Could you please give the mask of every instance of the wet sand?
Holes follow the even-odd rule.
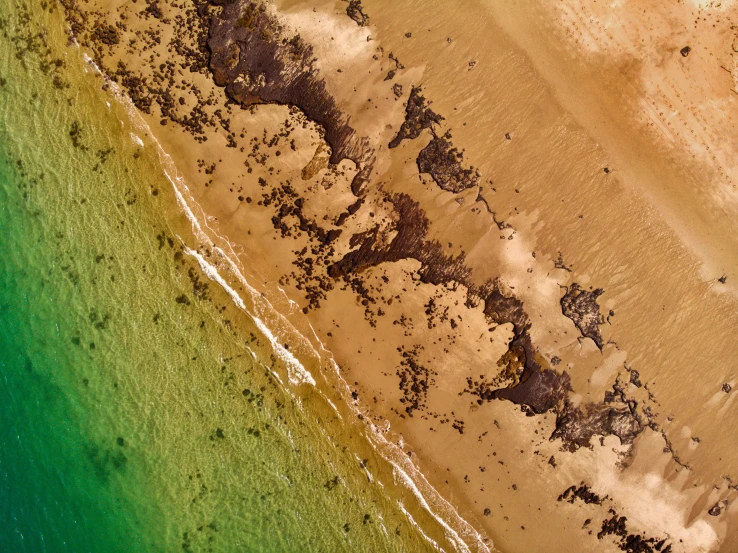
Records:
[[[735,157],[732,6],[654,3],[645,14],[630,2],[601,10],[575,2],[496,3],[451,1],[438,8],[421,3],[280,1],[264,6],[242,2],[226,5],[100,1],[67,6],[73,30],[101,68],[129,93],[170,155],[213,229],[232,244],[247,277],[317,348],[335,359],[359,410],[401,448],[459,513],[501,551],[729,551],[736,541],[733,506],[736,456],[728,425],[734,413],[736,300]]]

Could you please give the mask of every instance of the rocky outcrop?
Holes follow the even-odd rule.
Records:
[[[368,25],[369,21],[369,16],[364,13],[362,5],[360,0],[350,0],[346,10],[347,15],[361,27]]]
[[[617,435],[621,443],[627,445],[632,444],[634,439],[642,431],[643,427],[637,415],[628,404],[620,403],[589,403],[575,407],[567,402],[564,408],[558,415],[555,429],[552,435],[552,439],[560,438],[567,450],[574,451],[581,447],[590,447],[590,441],[593,436],[600,436]]]
[[[501,388],[499,382],[470,382],[466,392],[477,396],[479,402],[503,399],[516,403],[533,415],[553,410],[557,416],[557,428],[552,438],[561,438],[567,448],[574,449],[588,444],[591,436],[615,434],[625,443],[630,443],[641,428],[627,404],[593,404],[574,408],[567,400],[572,390],[569,375],[551,368],[538,356],[529,336],[530,323],[521,300],[503,294],[498,283],[475,284],[463,256],[446,255],[440,243],[425,239],[430,223],[418,203],[404,193],[388,197],[396,214],[390,229],[382,229],[378,226],[350,238],[351,251],[338,259],[325,257],[327,279],[345,279],[356,291],[362,288],[358,275],[367,268],[386,262],[415,259],[421,263],[420,277],[423,282],[434,284],[457,282],[467,286],[470,304],[484,303],[484,311],[490,321],[499,324],[512,323],[515,335],[510,347],[515,356],[515,377]],[[356,161],[359,170],[351,185],[353,193],[359,197],[369,177],[374,159],[365,139],[358,137],[327,88],[317,69],[312,48],[297,35],[290,35],[263,3],[244,0],[215,0],[224,4],[220,13],[212,17],[208,41],[211,53],[210,64],[216,83],[224,87],[229,97],[244,106],[260,103],[274,103],[297,107],[312,121],[324,128],[326,141],[332,149],[331,164],[347,158]],[[431,141],[420,153],[417,160],[419,172],[429,173],[442,189],[457,193],[478,184],[479,176],[474,168],[463,168],[463,155],[451,142],[450,134],[439,135],[434,128],[442,123],[443,117],[432,110],[418,86],[412,88],[405,110],[405,119],[389,147],[396,148],[405,140],[417,140],[425,129],[430,131]],[[596,300],[602,290],[586,291],[574,283],[561,300],[562,312],[601,348],[603,341],[598,328],[602,321]],[[310,290],[311,306],[317,307],[330,283],[322,281],[313,263],[305,277],[305,289]],[[360,2],[350,2],[347,12],[359,25],[367,23]],[[286,232],[285,221],[294,210],[282,206],[275,218],[275,226]],[[315,230],[316,243],[329,243],[339,234]],[[298,214],[299,230],[310,233],[319,227]],[[363,204],[357,201],[355,208],[340,217],[339,226]],[[413,411],[423,403],[411,401]],[[387,230],[394,237],[386,243]]]
[[[250,1],[226,2],[218,15],[212,17],[207,47],[211,50],[210,65],[216,84],[225,87],[226,94],[233,100],[245,106],[261,103],[270,103],[298,107],[308,119],[321,126],[331,150],[330,163],[335,164],[346,158],[354,161],[359,169],[356,179],[362,182],[354,183],[357,191],[368,177],[372,154],[366,138],[359,137],[349,123],[349,117],[340,110],[317,69],[313,49],[299,35],[291,34],[269,10],[265,3]]]
[[[469,307],[481,304],[490,323],[514,325],[514,337],[504,363],[505,380],[469,382],[466,392],[475,395],[480,402],[502,399],[516,403],[531,414],[555,411],[557,418],[557,434],[570,448],[582,447],[593,435],[616,434],[627,443],[640,428],[629,419],[624,400],[574,408],[568,401],[572,386],[568,374],[554,369],[538,354],[529,336],[530,322],[522,301],[504,292],[499,282],[476,283],[463,255],[448,255],[440,243],[427,238],[430,222],[418,203],[405,193],[386,197],[394,212],[388,229],[377,226],[349,238],[349,252],[339,257],[333,244],[346,238],[339,226],[363,209],[372,209],[362,201],[363,185],[369,180],[375,156],[366,139],[358,135],[328,89],[318,69],[312,46],[285,27],[268,2],[252,0],[198,0],[190,11],[184,27],[189,34],[173,37],[172,48],[186,60],[188,71],[204,74],[210,69],[214,79],[232,101],[246,107],[263,102],[294,107],[321,128],[330,150],[330,164],[346,159],[355,161],[358,170],[351,187],[358,200],[336,219],[334,227],[310,219],[303,208],[303,200],[290,183],[264,184],[259,205],[273,208],[272,225],[284,238],[306,232],[312,247],[296,251],[292,278],[305,293],[306,311],[318,308],[338,279],[344,280],[368,307],[375,302],[361,282],[361,271],[381,263],[413,258],[420,262],[420,280],[432,284],[460,283],[467,288]],[[444,117],[434,112],[419,87],[411,89],[401,127],[388,146],[396,148],[406,140],[418,140],[426,129],[430,142],[420,150],[417,161],[419,171],[430,174],[441,188],[456,193],[477,184],[479,176],[473,168],[463,167],[463,155],[452,143],[450,134],[438,131]],[[161,63],[148,80],[125,67],[106,68],[126,89],[142,111],[160,108],[163,124],[178,124],[203,141],[205,127],[222,127],[236,147],[229,118],[207,114],[207,98],[198,98],[197,107],[184,115],[176,103],[175,64]],[[562,300],[562,312],[601,347],[599,306],[595,302],[601,291],[586,291],[573,284]],[[420,363],[407,361],[402,373],[407,390],[421,395],[409,398],[411,411],[422,409],[422,391],[431,382]],[[110,48],[119,37],[110,28],[90,29],[90,40]],[[359,2],[349,2],[347,13],[361,25],[368,21]],[[85,29],[85,21],[72,18],[72,31]],[[76,17],[69,0],[66,11]],[[239,201],[251,203],[252,197],[239,197]],[[402,66],[392,57],[398,70]]]
[[[431,141],[418,155],[417,164],[420,172],[430,174],[439,187],[449,192],[458,193],[478,185],[480,176],[478,171],[474,167],[468,168],[463,168],[463,153],[453,146],[450,141],[451,137],[450,132],[440,137],[435,136]]]
[[[426,99],[421,93],[421,87],[413,87],[407,102],[405,120],[397,134],[388,145],[391,149],[398,147],[402,141],[407,139],[412,140],[417,139],[423,130],[432,128],[432,126],[441,123],[444,118],[430,109],[429,104]]]
[[[396,233],[389,245],[384,245],[379,239],[380,230],[378,226],[367,232],[355,236],[353,242],[354,250],[348,253],[341,259],[329,267],[328,274],[335,278],[358,272],[384,262],[393,262],[405,259],[415,259],[421,262],[420,276],[423,281],[434,284],[439,284],[452,281],[463,282],[469,280],[470,270],[465,266],[463,256],[455,257],[445,255],[439,242],[427,241],[425,237],[429,226],[429,221],[417,202],[405,194],[398,194],[389,198],[398,216],[393,229]]]
[[[600,325],[604,324],[604,319],[600,313],[600,308],[597,302],[597,298],[605,292],[600,288],[588,291],[580,287],[577,283],[573,283],[566,291],[560,302],[562,313],[574,323],[584,337],[592,339],[600,350],[604,344],[599,328]]]

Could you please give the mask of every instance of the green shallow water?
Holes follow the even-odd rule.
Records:
[[[0,17],[0,347],[0,552],[284,551],[423,551],[431,548],[378,484],[369,482],[351,443],[320,400],[308,391],[297,400],[267,369],[282,370],[255,328],[220,289],[204,277],[182,249],[178,238],[187,228],[153,150],[135,145],[125,124],[125,110],[100,90],[102,79],[83,65],[81,52],[67,44],[61,16],[50,3],[22,4],[11,1]]]

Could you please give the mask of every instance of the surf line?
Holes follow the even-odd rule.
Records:
[[[86,63],[104,78],[113,93],[113,96],[125,110],[135,130],[151,139],[156,148],[157,153],[164,174],[172,186],[179,206],[192,225],[193,233],[200,242],[212,244],[214,250],[227,264],[230,270],[249,293],[252,304],[260,315],[265,312],[280,317],[292,334],[300,334],[272,304],[248,283],[236,263],[221,247],[214,243],[213,236],[217,237],[218,241],[226,244],[232,255],[236,255],[230,242],[220,235],[205,222],[207,218],[201,206],[194,200],[184,179],[179,173],[173,159],[164,149],[127,94],[101,70],[90,56],[83,54]],[[218,271],[215,265],[206,260],[201,254],[188,247],[183,240],[179,237],[185,248],[185,252],[196,259],[204,273],[212,280],[218,283],[231,298],[235,305],[248,314],[262,334],[266,337],[275,353],[287,366],[290,383],[296,386],[302,384],[316,385],[315,379],[294,354],[284,347],[278,338],[257,314],[248,309],[243,299]],[[132,140],[139,146],[144,145],[138,134],[130,133]],[[201,216],[197,216],[191,206],[195,205]],[[207,228],[208,232],[204,231],[203,226]],[[302,336],[303,341],[308,341]]]
[[[179,206],[191,224],[194,235],[200,242],[210,244],[218,255],[227,265],[229,270],[248,292],[254,308],[261,313],[267,312],[278,317],[294,335],[300,336],[319,359],[324,358],[312,345],[265,297],[249,284],[236,261],[214,242],[213,237],[223,244],[238,259],[231,243],[208,225],[205,212],[193,196],[171,157],[164,149],[127,94],[99,68],[87,54],[83,54],[85,60],[98,74],[102,75],[116,99],[125,110],[133,127],[140,133],[150,138],[154,145],[164,174],[172,186]],[[423,474],[409,461],[396,445],[388,441],[374,424],[368,422],[365,427],[374,431],[366,433],[368,442],[379,455],[393,467],[393,473],[396,484],[400,482],[411,491],[419,503],[443,529],[444,534],[455,550],[461,553],[472,553],[468,542],[474,543],[479,553],[492,553],[483,538],[425,478]],[[196,259],[201,269],[212,280],[220,285],[236,305],[250,317],[288,369],[289,380],[292,385],[309,384],[315,388],[334,410],[339,411],[325,394],[317,387],[315,379],[294,354],[284,347],[266,323],[248,308],[244,300],[220,273],[215,265],[206,260],[202,254],[189,248],[179,236],[187,254]],[[342,376],[332,354],[318,338],[321,349],[328,354],[338,381],[345,391],[350,389]],[[413,526],[420,527],[400,501],[397,505]],[[437,543],[424,532],[419,533],[437,550],[443,551]],[[144,142],[138,135],[131,133],[131,139],[140,147]],[[438,514],[429,501],[443,509],[445,517]],[[345,405],[358,414],[359,409],[346,400]],[[200,218],[194,213],[193,204],[200,213]],[[281,382],[279,376],[271,370],[274,376]],[[316,340],[317,335],[310,324]]]

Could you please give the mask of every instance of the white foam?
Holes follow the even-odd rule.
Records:
[[[424,496],[417,487],[415,483],[406,472],[395,463],[393,463],[393,473],[396,480],[399,479],[407,487],[412,490],[417,499],[426,511],[430,513],[433,517],[445,530],[447,539],[452,543],[457,550],[466,553],[472,553],[467,545],[453,528],[442,518],[435,514],[433,510],[427,502]]]
[[[335,404],[327,397],[325,397],[325,399],[337,415],[341,421],[343,418]]]
[[[370,471],[366,468],[366,464],[354,453],[354,457],[358,462],[360,466],[364,471],[367,477],[369,482],[372,483],[374,482],[374,478]]]
[[[203,230],[200,220],[195,214],[191,206],[196,204],[205,220],[204,212],[191,195],[183,177],[177,174],[176,166],[171,157],[167,154],[129,98],[116,83],[105,77],[116,98],[125,108],[133,124],[143,131],[155,144],[164,174],[172,185],[179,205],[187,217],[198,240],[205,243],[212,243],[210,235]],[[276,353],[286,364],[290,381],[293,385],[306,384],[316,385],[315,380],[309,372],[280,342],[258,316],[248,310],[243,300],[234,289],[230,287],[214,266],[193,250],[187,249],[191,256],[194,252],[201,267],[208,277],[220,284],[231,297],[236,305],[249,314],[256,325],[269,341]],[[264,297],[249,285],[234,261],[220,248],[213,244],[213,249],[229,266],[232,272],[249,292],[254,303],[258,307],[258,303],[266,303],[265,309],[278,314]],[[90,57],[84,54],[85,61],[99,73],[103,73]],[[205,225],[211,233],[221,240],[227,243],[232,255],[236,255],[229,243],[212,230],[209,226]],[[135,133],[129,133],[136,138],[143,147],[143,142]],[[282,319],[291,327],[280,313]]]
[[[421,527],[414,519],[411,514],[407,510],[401,502],[399,505],[400,510],[403,512],[410,522],[416,529],[424,538],[428,542],[438,551],[445,553],[445,550],[438,545],[438,543],[425,533]]]
[[[389,441],[383,435],[383,431],[372,423],[367,423],[374,432],[366,434],[374,448],[393,468],[393,476],[411,490],[420,504],[444,530],[446,537],[456,550],[463,553],[471,553],[466,541],[476,544],[478,552],[491,553],[491,551],[481,536],[464,518],[459,515],[457,510],[433,488],[422,473],[408,460],[402,449]],[[345,388],[346,393],[350,392],[348,385],[340,374],[340,368],[331,356],[330,362],[339,381]],[[433,497],[435,503],[444,510],[445,518],[437,513],[427,500],[426,495]],[[447,518],[453,520],[468,540],[462,539],[458,531],[454,530],[447,521]],[[425,495],[418,486],[419,482],[425,490]],[[359,413],[359,409],[354,407],[355,412]]]
[[[142,139],[135,134],[133,133],[129,133],[130,135],[131,140],[137,145],[142,148],[144,147],[144,144]]]
[[[278,355],[285,363],[288,369],[289,381],[294,385],[306,383],[316,386],[316,382],[312,376],[297,359],[294,355],[281,344],[266,325],[257,317],[250,313],[252,319],[261,332],[269,341],[272,347]],[[214,266],[207,261],[201,254],[185,246],[185,252],[196,259],[204,273],[212,280],[218,283],[228,294],[237,306],[248,313],[246,306],[243,300],[235,290],[227,283]]]

